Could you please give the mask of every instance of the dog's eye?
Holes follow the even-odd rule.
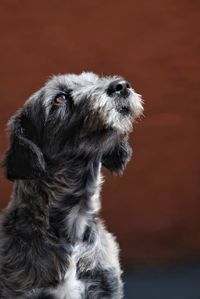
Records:
[[[66,100],[66,95],[65,94],[61,94],[59,95],[55,98],[54,102],[59,105],[64,103]]]

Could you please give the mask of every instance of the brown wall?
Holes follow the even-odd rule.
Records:
[[[200,46],[199,28],[200,22],[200,2],[196,0],[150,0],[100,1],[28,0],[0,0],[0,90],[1,100],[0,117],[0,154],[6,149],[6,135],[4,130],[7,120],[32,92],[39,88],[51,74],[89,70],[102,74],[119,74],[125,76],[143,96],[145,103],[145,118],[137,124],[131,138],[134,149],[134,156],[123,177],[112,177],[106,173],[106,180],[103,193],[103,215],[110,230],[116,233],[122,248],[122,256],[125,262],[139,262],[163,261],[198,256],[200,252],[200,141],[198,133],[200,122],[199,76],[200,68],[199,60]],[[1,171],[0,188],[0,204],[3,208],[8,200],[12,185],[5,180]]]

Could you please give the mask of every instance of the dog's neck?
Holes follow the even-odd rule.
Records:
[[[34,217],[41,221],[45,222],[45,226],[53,227],[57,234],[68,238],[72,242],[82,239],[86,228],[88,224],[96,215],[100,208],[99,197],[101,182],[101,177],[100,172],[101,168],[100,157],[97,155],[83,158],[79,156],[75,159],[67,158],[50,169],[49,174],[46,178],[38,179],[34,180],[20,181],[16,184],[15,193],[15,202],[20,202],[21,206],[27,206],[30,210],[34,210]]]

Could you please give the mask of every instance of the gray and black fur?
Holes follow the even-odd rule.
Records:
[[[62,75],[53,77],[46,85],[28,99],[23,108],[18,111],[10,121],[10,146],[3,162],[7,178],[16,182],[10,203],[1,216],[0,255],[0,299],[98,299],[107,298],[118,299],[123,297],[121,277],[121,271],[118,258],[118,247],[114,237],[107,231],[98,216],[100,205],[99,196],[102,182],[101,173],[102,165],[114,173],[118,174],[122,172],[131,156],[131,149],[128,143],[128,134],[132,128],[132,123],[143,111],[141,98],[134,91],[126,81],[120,77],[100,77],[92,73],[83,73],[79,75]]]

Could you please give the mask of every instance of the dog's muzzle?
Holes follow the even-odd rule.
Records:
[[[131,113],[130,104],[128,100],[128,99],[130,95],[130,91],[131,87],[129,83],[126,81],[122,79],[117,79],[110,83],[107,90],[107,94],[115,99],[116,105],[116,107],[119,113],[125,116]]]

